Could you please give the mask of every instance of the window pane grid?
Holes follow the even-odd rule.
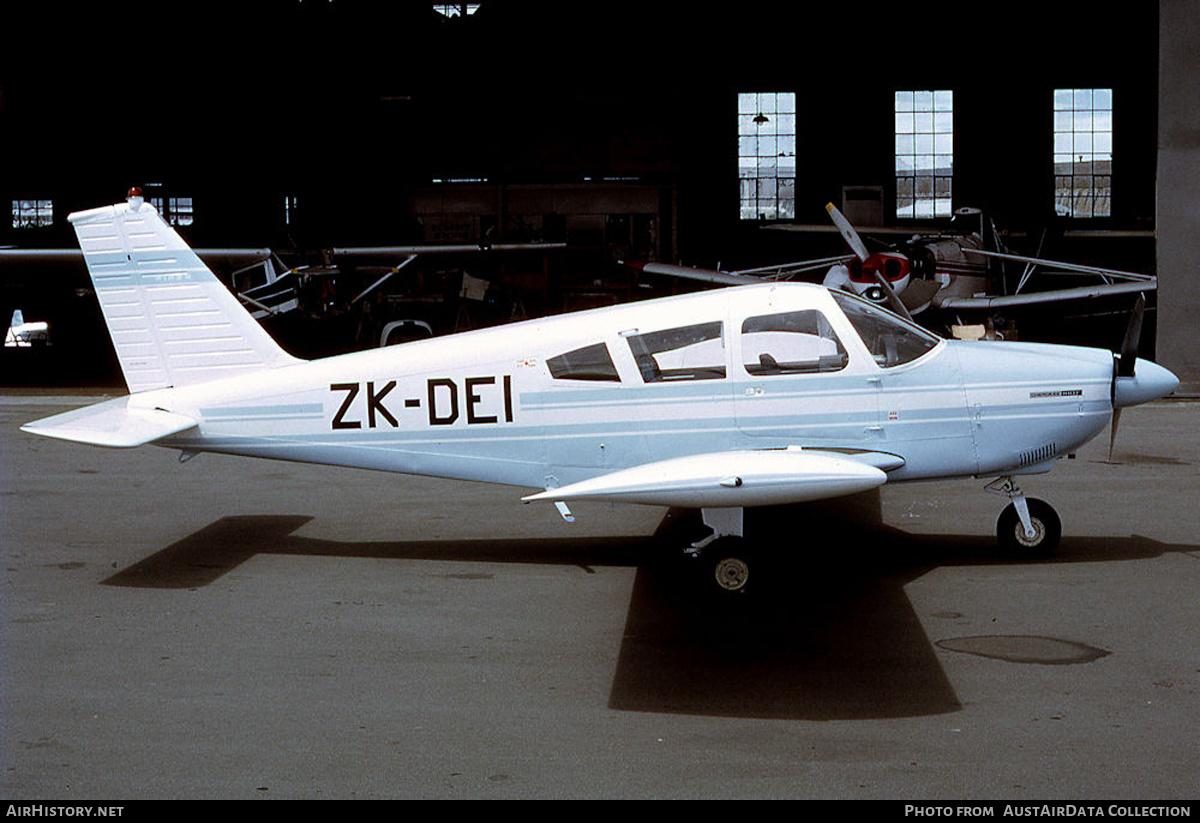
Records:
[[[12,228],[39,228],[53,225],[53,205],[51,200],[45,199],[12,200]]]
[[[896,217],[905,218],[948,217],[952,212],[953,145],[953,92],[949,90],[931,91],[897,91],[895,95],[894,118],[895,135]]]
[[[1112,89],[1056,89],[1053,98],[1053,152],[1056,213],[1065,216],[1088,218],[1111,216],[1111,197],[1113,132]]]
[[[797,133],[795,93],[758,92],[738,94],[738,162],[740,214],[741,219],[786,219],[795,217],[796,134]]]

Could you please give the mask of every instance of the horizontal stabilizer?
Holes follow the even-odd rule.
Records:
[[[887,476],[883,470],[862,460],[827,452],[787,449],[783,450],[748,450],[696,455],[652,463],[604,475],[525,497],[525,502],[544,501],[593,500],[695,508],[715,508],[789,504],[836,497],[865,491],[883,485]]]
[[[48,437],[93,445],[120,448],[136,447],[196,427],[197,421],[189,417],[154,408],[136,408],[129,405],[133,397],[125,396],[39,420],[21,427],[22,431]]]

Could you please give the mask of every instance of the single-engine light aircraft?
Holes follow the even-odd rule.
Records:
[[[824,269],[823,285],[855,293],[908,318],[918,317],[925,327],[952,326],[946,317],[985,315],[1027,307],[1081,303],[1107,297],[1135,296],[1157,290],[1156,276],[1009,253],[994,226],[978,209],[964,208],[956,212],[951,232],[915,234],[891,250],[871,252],[851,222],[831,203],[825,206],[834,226],[850,248],[849,254],[734,271],[724,271],[657,263],[639,264],[635,267],[649,273],[724,285],[740,285],[791,278]],[[1035,289],[1027,288],[1038,271],[1044,276],[1063,276],[1083,282],[1064,287]],[[1013,283],[1004,266],[1020,264],[1025,268]],[[809,230],[813,227],[780,224],[767,227],[774,230]],[[961,228],[977,221],[978,227]]]
[[[9,327],[6,332],[4,346],[8,348],[27,348],[35,346],[49,344],[49,324],[45,321],[25,321],[22,310],[14,310]]]
[[[706,528],[696,541],[678,548],[712,562],[713,580],[726,590],[743,590],[747,580],[745,512],[760,507],[834,498],[904,481],[977,476],[998,477],[991,487],[1012,499],[997,525],[1000,542],[1017,550],[1049,551],[1060,537],[1060,521],[1050,505],[1025,497],[1012,478],[1042,471],[1101,432],[1120,409],[1169,394],[1179,382],[1168,370],[1136,357],[1136,328],[1120,357],[1106,350],[1046,345],[947,341],[856,295],[814,284],[769,283],[648,300],[302,362],[284,352],[153,209],[136,199],[71,215],[130,394],[27,424],[25,432],[112,448],[153,444],[179,450],[182,459],[204,451],[505,484],[535,490],[522,500],[553,503],[568,521],[574,501],[610,501],[697,509]]]

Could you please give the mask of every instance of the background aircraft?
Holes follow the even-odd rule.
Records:
[[[26,348],[38,345],[44,345],[49,343],[49,324],[44,321],[37,321],[25,322],[22,310],[14,310],[9,327],[6,332],[4,346],[8,348]]]
[[[720,285],[748,284],[765,280],[788,280],[824,270],[824,285],[853,292],[939,332],[949,334],[954,326],[986,320],[1022,309],[1068,303],[1084,303],[1100,298],[1134,298],[1157,291],[1156,276],[1020,255],[1009,252],[991,221],[978,209],[964,208],[957,211],[950,231],[916,234],[882,251],[870,251],[859,232],[834,205],[827,204],[827,213],[851,250],[851,254],[730,272],[652,263],[637,266],[648,273],[697,280]],[[1069,287],[1031,288],[1037,279],[1072,277]],[[775,230],[792,230],[787,224],[770,227]]]
[[[113,448],[154,444],[179,450],[183,459],[208,451],[539,488],[523,500],[552,502],[569,521],[572,501],[612,501],[694,509],[706,532],[681,548],[711,564],[711,578],[723,591],[745,591],[754,550],[811,551],[797,535],[756,534],[754,513],[764,507],[838,497],[896,482],[967,476],[996,476],[989,488],[1012,500],[998,520],[997,537],[1009,549],[1037,552],[1053,550],[1062,530],[1051,506],[1024,496],[1013,477],[1043,472],[1115,421],[1113,411],[1167,394],[1179,383],[1171,372],[1137,357],[1138,326],[1132,324],[1120,359],[1105,350],[1035,344],[947,341],[850,293],[813,284],[764,284],[630,303],[304,362],[283,351],[155,211],[137,198],[71,216],[131,394],[25,425],[33,434]]]
[[[257,319],[294,351],[309,357],[380,345],[514,319],[525,311],[520,287],[488,279],[494,272],[518,261],[520,255],[541,255],[565,248],[565,243],[495,243],[482,239],[476,243],[336,247],[311,251],[278,251],[267,248],[203,248],[195,250]],[[79,250],[0,248],[0,262],[23,265],[82,261]]]

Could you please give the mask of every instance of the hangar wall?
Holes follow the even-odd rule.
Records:
[[[1200,53],[1194,48],[1200,33],[1200,3],[1196,0],[1160,0],[1159,155],[1157,205],[1157,247],[1159,283],[1158,360],[1181,377],[1180,394],[1200,395],[1200,292],[1197,288],[1196,261],[1200,259]]]
[[[886,206],[895,193],[892,116],[895,89],[954,88],[954,202],[987,210],[1015,238],[1014,249],[1060,259],[1146,272],[1155,268],[1155,220],[1182,220],[1195,153],[1195,57],[1186,51],[1200,0],[1162,0],[1152,3],[1101,9],[1023,0],[1006,4],[982,26],[953,3],[825,11],[817,20],[792,3],[714,4],[703,11],[625,2],[483,4],[471,19],[440,20],[424,5],[272,0],[262,15],[220,2],[180,4],[204,10],[165,42],[139,39],[117,60],[112,53],[114,14],[106,7],[79,9],[73,32],[58,32],[52,47],[34,33],[54,30],[53,11],[31,4],[15,17],[14,29],[31,33],[5,55],[13,66],[43,66],[44,71],[0,71],[0,155],[17,159],[0,176],[0,203],[44,196],[55,203],[53,225],[19,230],[0,220],[0,245],[74,248],[65,214],[119,198],[131,184],[155,184],[195,203],[186,238],[198,247],[326,248],[488,237],[495,241],[562,240],[581,253],[553,270],[589,289],[625,259],[649,258],[709,267],[744,268],[843,252],[823,208],[850,187],[884,191],[884,224],[897,227]],[[1111,217],[1088,221],[1058,219],[1053,210],[1050,103],[1054,88],[1113,87],[1119,166],[1114,172]],[[818,232],[779,232],[738,216],[736,93],[771,89],[795,92],[799,109],[795,223],[820,227]],[[55,275],[31,268],[0,273],[0,315],[17,306],[61,313],[48,319],[86,341],[101,333],[80,272]],[[1159,262],[1170,274],[1170,332],[1183,334],[1193,309],[1186,281],[1195,226],[1159,229]],[[1159,61],[1159,27],[1173,49]],[[153,0],[129,0],[122,7],[154,9]],[[114,75],[111,83],[88,82],[100,70]],[[1184,339],[1171,356],[1192,355]]]

